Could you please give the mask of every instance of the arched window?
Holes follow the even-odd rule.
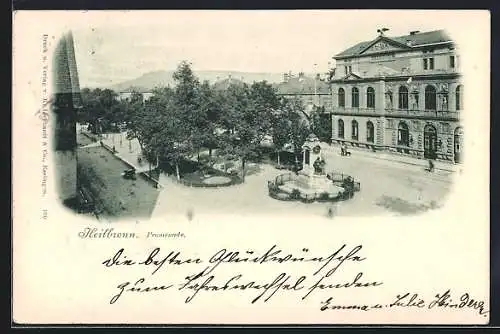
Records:
[[[367,142],[373,143],[374,141],[374,126],[372,122],[370,121],[368,121],[367,124]]]
[[[359,92],[358,88],[354,87],[352,89],[352,102],[351,106],[354,108],[359,108]]]
[[[463,96],[463,90],[462,85],[458,85],[456,89],[455,94],[456,108],[455,108],[458,112],[458,110],[462,110],[463,106],[463,100],[462,102]]]
[[[411,110],[418,110],[419,108],[419,92],[416,90],[411,93]]]
[[[409,146],[409,132],[408,125],[404,122],[400,122],[398,126],[398,146]]]
[[[344,123],[342,119],[339,119],[338,122],[338,138],[342,138],[343,140],[344,136]]]
[[[399,86],[399,100],[398,105],[399,109],[408,109],[408,90],[405,86],[401,86],[400,88]]]
[[[436,90],[434,86],[428,85],[425,89],[425,109],[428,110],[436,110]]]
[[[372,87],[368,87],[367,92],[367,108],[375,108],[375,91]]]
[[[425,158],[434,159],[436,158],[437,148],[438,143],[437,138],[437,132],[436,128],[432,125],[431,124],[427,124],[424,128],[424,156]]]
[[[338,93],[338,106],[344,108],[345,106],[345,92],[343,88],[339,88]]]
[[[351,124],[352,126],[351,125],[352,130],[351,135],[352,133],[352,139],[354,140],[358,140],[358,122],[355,120],[353,120]]]

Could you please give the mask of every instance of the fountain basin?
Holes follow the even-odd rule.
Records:
[[[301,200],[306,202],[321,201],[329,201],[353,197],[348,187],[341,183],[335,182],[330,178],[325,175],[298,175],[291,173],[279,175],[274,181],[268,181],[268,187],[270,196],[276,199],[283,200]]]

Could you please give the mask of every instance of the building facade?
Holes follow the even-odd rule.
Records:
[[[373,40],[359,43],[335,56],[336,68],[330,79],[332,106],[332,141],[377,151],[382,150],[421,158],[451,161],[458,163],[462,160],[463,129],[460,123],[460,115],[463,111],[463,99],[464,87],[460,82],[459,59],[454,42],[441,30],[422,33],[415,31],[405,36],[387,37],[382,33]]]
[[[128,90],[126,91],[122,91],[118,93],[118,99],[122,101],[130,101],[131,98],[133,94],[133,92],[132,90]],[[153,94],[152,92],[145,91],[139,93],[142,95],[143,101],[147,101]]]
[[[275,86],[278,96],[289,99],[297,99],[301,101],[304,106],[307,117],[310,117],[312,111],[317,107],[323,108],[326,110],[331,110],[332,97],[329,84],[317,76],[313,78],[307,76],[303,73],[299,73],[295,76],[290,73],[285,73],[283,77],[283,81]]]

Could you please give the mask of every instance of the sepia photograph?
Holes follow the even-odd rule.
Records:
[[[363,23],[362,28],[324,29],[313,40],[306,34],[311,27],[298,27],[288,17],[296,14],[260,14],[247,12],[224,16],[195,13],[187,20],[170,20],[163,25],[114,27],[111,21],[107,26],[71,29],[59,40],[54,56],[54,99],[56,156],[61,200],[77,213],[105,221],[126,218],[157,218],[174,213],[192,215],[224,212],[329,216],[414,215],[441,208],[446,202],[455,177],[462,172],[464,129],[461,120],[464,113],[464,85],[462,81],[460,47],[439,22],[383,24],[375,17]],[[276,16],[279,20],[258,26],[246,36],[237,29],[228,29],[241,16],[240,26],[263,16]],[[195,20],[200,20],[206,29],[188,29]]]

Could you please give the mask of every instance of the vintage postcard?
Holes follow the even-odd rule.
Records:
[[[487,324],[489,320],[489,200],[490,16],[488,11],[419,10],[189,11],[18,11],[13,14],[13,318],[17,324],[323,324]]]

